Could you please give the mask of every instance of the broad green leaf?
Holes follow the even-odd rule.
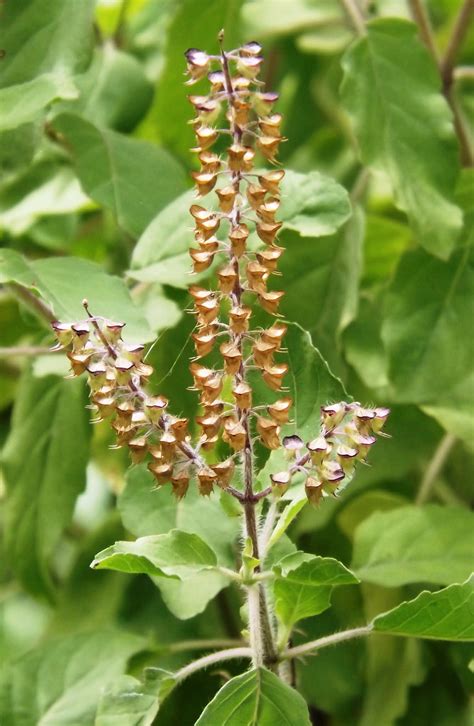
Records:
[[[303,237],[303,232],[311,223],[311,217],[304,221],[299,217],[299,236],[293,233],[284,232],[280,238],[286,249],[279,266],[283,276],[282,287],[286,293],[281,306],[282,313],[289,319],[299,324],[312,335],[313,342],[321,351],[328,362],[335,365],[338,361],[340,332],[354,319],[358,305],[359,282],[362,260],[362,246],[364,231],[364,216],[358,208],[351,219],[335,234],[318,239]],[[287,225],[297,229],[298,214]]]
[[[119,500],[119,507],[125,527],[136,536],[143,536],[165,533],[174,528],[198,535],[216,554],[218,564],[227,567],[235,567],[235,556],[233,546],[240,530],[240,521],[236,518],[230,518],[224,515],[219,500],[219,496],[216,492],[209,497],[202,497],[197,493],[197,489],[193,484],[184,499],[177,503],[167,486],[154,490],[150,474],[144,466],[131,468],[127,477],[127,485]],[[167,607],[179,618],[189,618],[201,612],[215,595],[228,584],[227,579],[219,573],[204,570],[183,581],[161,578],[154,579],[161,592]]]
[[[95,125],[75,114],[65,113],[54,118],[54,128],[63,135],[67,144],[70,148],[77,173],[85,192],[95,201],[111,210],[120,226],[134,237],[138,237],[157,213],[185,189],[185,177],[182,168],[166,150],[150,144]]]
[[[463,580],[471,573],[474,555],[474,543],[472,535],[474,524],[474,513],[461,508],[432,505],[421,507],[411,505],[386,512],[377,512],[364,521],[357,529],[355,534],[352,567],[361,580],[389,587],[418,582],[445,584]]]
[[[153,339],[154,335],[142,314],[141,310],[135,306],[123,281],[116,277],[105,273],[99,265],[83,259],[70,257],[60,257],[29,261],[13,250],[0,250],[0,282],[14,282],[37,291],[52,308],[56,316],[65,322],[82,320],[86,317],[82,302],[86,298],[93,313],[126,323],[124,338],[133,342],[147,342]]]
[[[75,101],[56,104],[54,110],[56,114],[63,112],[77,113],[83,118],[102,127],[109,127],[122,132],[131,131],[147,110],[153,95],[153,86],[147,78],[142,64],[133,56],[124,52],[111,43],[107,43],[96,49],[92,62],[87,72],[75,80],[81,96]]]
[[[388,386],[388,363],[381,336],[381,328],[383,320],[384,289],[373,298],[364,297],[360,301],[357,318],[348,327],[343,334],[344,353],[347,361],[355,370],[363,382],[373,390],[378,389],[385,392]]]
[[[273,584],[275,603],[275,609],[282,622],[287,626],[291,626],[299,620],[321,613],[330,606],[331,591],[334,586],[358,583],[357,578],[339,562],[335,559],[309,556],[302,552],[305,561],[301,562],[300,553],[289,554],[274,566],[277,577]]]
[[[406,711],[411,690],[415,686],[423,682],[427,669],[427,660],[423,645],[419,640],[396,638],[374,632],[365,642],[365,684],[361,714],[358,726],[371,726],[375,723],[386,724],[394,724]],[[361,589],[364,597],[365,618],[368,622],[378,613],[391,608],[398,604],[403,596],[402,589],[387,589],[372,585],[363,585]]]
[[[243,19],[247,33],[258,38],[264,38],[278,36],[284,36],[308,30],[309,28],[323,26],[327,24],[332,25],[343,19],[343,14],[339,3],[335,0],[320,0],[316,3],[311,0],[292,0],[291,6],[284,0],[255,0],[254,2],[245,4],[242,13]]]
[[[353,35],[350,29],[344,26],[342,22],[339,24],[327,24],[318,29],[311,32],[305,32],[300,35],[297,40],[297,46],[303,53],[307,53],[319,55],[327,55],[339,53],[346,48],[353,38]]]
[[[367,23],[367,33],[350,48],[343,60],[344,78],[342,89],[343,101],[351,116],[364,163],[387,173],[394,188],[397,205],[407,213],[416,239],[431,253],[446,259],[454,248],[462,223],[462,213],[454,201],[454,191],[459,171],[458,149],[453,131],[452,116],[447,103],[441,92],[438,71],[428,51],[417,37],[417,25],[400,19],[382,18]]]
[[[310,334],[297,325],[290,324],[285,339],[285,345],[288,350],[287,358],[290,370],[285,382],[289,387],[289,394],[293,399],[292,418],[295,422],[283,427],[283,435],[289,435],[296,432],[305,440],[309,441],[317,435],[320,429],[320,407],[328,402],[347,400],[348,396],[340,379],[334,376],[318,349],[313,346]],[[258,479],[263,489],[270,483],[270,475],[287,468],[288,461],[283,450],[277,450],[272,452],[265,465],[259,474]],[[270,402],[274,400],[257,378],[255,384],[255,398]]]
[[[104,692],[100,701],[94,726],[151,726],[154,722],[161,701],[173,686],[173,679],[171,674],[156,668],[146,668],[144,672],[144,678],[143,682],[129,675],[122,676],[114,681]]]
[[[315,172],[305,175],[288,170],[282,183],[282,203],[278,215],[285,229],[292,230],[312,240],[301,240],[295,235],[288,236],[288,250],[282,259],[289,257],[288,270],[283,263],[283,273],[290,282],[307,270],[308,264],[314,265],[324,258],[321,265],[337,265],[335,257],[340,258],[340,264],[344,264],[341,246],[348,252],[348,242],[335,247],[332,239],[318,241],[313,238],[334,233],[349,217],[351,210],[346,190],[330,178]],[[156,216],[140,238],[133,252],[130,276],[141,281],[156,281],[184,288],[189,284],[188,274],[190,269],[189,248],[192,236],[190,229],[193,222],[188,210],[194,199],[194,191],[189,191],[172,202]],[[299,249],[298,255],[292,248],[294,238]],[[212,200],[212,205],[216,206],[216,199]],[[311,322],[314,318],[314,311],[311,316]],[[321,249],[324,244],[325,255]],[[353,242],[351,248],[358,245]]]
[[[351,207],[346,190],[329,177],[316,172],[310,172],[304,175],[296,172],[287,172],[281,187],[282,193],[282,200],[278,215],[279,220],[284,222],[285,228],[296,231],[303,237],[319,237],[332,234],[351,216]]]
[[[258,668],[233,678],[224,685],[208,705],[196,723],[197,726],[255,726],[310,726],[310,722],[306,703],[300,694],[269,671],[263,668]]]
[[[21,235],[41,218],[46,216],[63,215],[81,210],[91,205],[87,196],[83,193],[79,183],[72,170],[69,166],[46,162],[41,162],[30,167],[26,173],[14,179],[10,185],[4,185],[0,192],[0,228],[6,230],[15,236]]]
[[[204,569],[211,568],[217,564],[216,555],[208,545],[198,536],[175,529],[166,534],[154,535],[140,538],[132,542],[120,541],[98,553],[91,564],[93,569],[112,569],[134,574],[139,573],[160,576],[176,577],[183,579]]]
[[[0,129],[5,130],[33,120],[43,113],[44,108],[57,98],[70,98],[78,95],[73,80],[73,75],[85,69],[89,61],[93,42],[92,21],[94,3],[90,0],[65,3],[61,0],[52,0],[45,5],[41,0],[19,0],[2,8],[2,46],[6,51],[2,61],[2,71],[0,79],[0,105],[2,109]]]
[[[389,217],[378,214],[368,214],[366,218],[366,225],[364,245],[363,283],[370,285],[385,281],[391,277],[402,254],[407,248],[412,238],[411,229],[406,225]]]
[[[326,403],[347,399],[348,395],[340,379],[333,375],[329,367],[317,349],[312,343],[310,335],[299,326],[293,324],[288,326],[288,330],[285,338],[285,345],[288,349],[288,362],[290,370],[285,382],[289,389],[289,394],[293,399],[292,417],[296,423],[294,427],[302,438],[313,437],[319,432],[320,414],[320,407]]]
[[[402,603],[391,611],[379,615],[373,620],[374,630],[402,636],[457,641],[474,641],[474,576],[462,584],[453,584],[436,592],[423,591],[413,600]]]
[[[78,93],[73,82],[66,77],[62,77],[49,73],[27,82],[5,88],[0,88],[0,106],[5,110],[0,118],[0,131],[12,130],[21,124],[29,123],[37,119],[48,105],[59,99],[77,99]]]
[[[389,358],[389,376],[399,401],[416,403],[439,410],[437,419],[442,422],[442,411],[448,412],[446,427],[454,433],[468,436],[470,425],[469,404],[473,401],[472,366],[474,346],[471,328],[474,315],[474,248],[466,247],[456,251],[448,262],[441,262],[420,249],[404,254],[388,293],[385,318],[382,327],[382,337]]]
[[[27,371],[19,388],[14,410],[11,429],[2,454],[2,461],[8,498],[5,523],[5,542],[11,567],[26,589],[34,593],[52,594],[53,588],[50,567],[61,533],[71,520],[76,499],[85,485],[86,465],[88,460],[90,428],[86,408],[87,399],[82,381],[66,381],[52,376],[36,379]]]
[[[146,641],[135,635],[121,631],[105,628],[101,631],[70,636],[53,640],[31,651],[12,664],[7,682],[8,688],[7,700],[0,703],[0,716],[3,726],[83,726],[93,726],[96,708],[104,688],[124,672],[127,661],[132,655],[146,647]]]
[[[211,53],[218,52],[217,34],[224,28],[226,48],[233,48],[238,40],[239,15],[241,0],[209,0],[205,3],[197,3],[193,0],[184,0],[177,5],[175,14],[168,29],[166,46],[164,53],[164,65],[159,81],[156,101],[150,113],[150,121],[157,130],[161,140],[182,158],[190,159],[189,149],[194,145],[194,136],[187,122],[192,118],[192,110],[187,98],[183,74],[186,67],[184,52],[189,48],[197,47]],[[195,85],[192,90],[199,89],[202,85]]]
[[[192,240],[192,233],[190,228],[192,221],[189,211],[190,205],[194,203],[195,195],[194,190],[189,190],[174,200],[156,215],[141,236],[134,248],[132,256],[132,269],[128,272],[132,278],[147,282],[151,281],[168,284],[178,287],[186,288],[189,283],[189,272],[191,268],[189,253],[189,247]]]

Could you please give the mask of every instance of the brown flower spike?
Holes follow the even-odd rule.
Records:
[[[281,428],[289,422],[292,401],[283,387],[288,365],[282,358],[282,344],[287,328],[278,315],[284,292],[274,288],[273,281],[284,248],[278,245],[280,188],[285,172],[278,168],[255,172],[265,161],[275,164],[279,146],[285,140],[281,132],[282,116],[274,111],[277,94],[265,92],[258,77],[263,60],[259,43],[251,42],[237,49],[212,56],[195,48],[186,51],[188,86],[207,78],[209,85],[206,95],[189,95],[195,115],[192,124],[196,139],[195,151],[200,168],[192,174],[198,199],[189,209],[194,222],[194,243],[190,250],[193,272],[201,274],[216,269],[217,290],[193,283],[189,288],[196,324],[192,337],[196,354],[190,366],[193,387],[199,395],[201,410],[196,422],[198,433],[193,444],[189,420],[169,414],[166,398],[148,393],[147,382],[154,369],[143,361],[144,346],[126,344],[122,338],[123,324],[92,315],[85,300],[86,320],[70,323],[53,323],[59,346],[65,348],[74,377],[87,372],[95,421],[109,417],[117,436],[117,446],[128,446],[133,463],[145,461],[158,486],[170,485],[178,499],[185,495],[193,476],[202,495],[209,495],[215,486],[221,486],[247,506],[273,493],[276,497],[285,492],[295,474],[304,475],[308,500],[317,505],[322,496],[336,493],[351,477],[356,461],[364,461],[389,413],[388,409],[366,409],[357,403],[338,403],[322,407],[320,428],[311,441],[305,443],[296,435],[281,438]],[[267,488],[254,494],[251,479],[254,441],[273,451],[284,446],[288,455],[288,468],[272,476]],[[257,371],[268,388],[276,393],[274,402],[266,407],[255,400],[248,376],[249,370]],[[253,325],[253,307],[263,310],[269,321],[264,328]],[[243,469],[243,487],[232,480],[238,463]],[[217,463],[217,451],[228,451]],[[211,202],[205,206],[201,199],[206,196]]]

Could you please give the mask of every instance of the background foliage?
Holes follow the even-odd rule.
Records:
[[[149,477],[139,466],[129,470],[125,455],[106,449],[112,438],[106,426],[89,427],[83,383],[62,380],[67,368],[61,358],[46,352],[51,339],[36,291],[59,318],[82,317],[81,300],[87,296],[92,311],[126,321],[129,340],[159,343],[149,351],[159,390],[172,398],[175,412],[192,415],[196,400],[187,390],[190,325],[187,303],[191,147],[190,110],[183,84],[183,53],[189,46],[215,50],[217,30],[226,28],[226,44],[257,38],[265,47],[267,85],[280,92],[279,110],[285,115],[281,161],[288,170],[283,206],[285,316],[308,330],[324,361],[297,327],[287,336],[299,399],[296,413],[301,430],[322,403],[345,395],[393,408],[386,438],[341,498],[305,511],[289,533],[302,550],[336,558],[354,569],[363,586],[336,588],[331,609],[300,624],[308,639],[360,624],[425,590],[448,585],[453,609],[463,598],[473,559],[474,386],[472,328],[474,313],[472,130],[468,122],[474,108],[474,30],[469,29],[452,65],[443,63],[461,3],[453,0],[359,2],[369,22],[364,33],[350,21],[338,0],[6,0],[2,7],[0,86],[0,284],[0,438],[2,442],[0,601],[0,721],[7,726],[132,724],[134,720],[106,720],[112,685],[121,673],[132,686],[146,664],[172,669],[190,660],[192,644],[180,650],[173,642],[239,637],[238,595],[219,574],[202,571],[183,582],[88,569],[94,554],[117,539],[165,533],[176,526],[207,541],[224,567],[232,564],[238,521],[221,513],[219,501],[189,497],[177,506],[167,491],[151,492]],[[474,652],[468,644],[397,639],[381,633],[368,641],[349,642],[298,665],[298,678],[315,724],[405,726],[426,724],[468,726]],[[166,701],[154,723],[192,724],[223,681],[222,672],[194,676]],[[378,629],[418,633],[409,604],[378,622]],[[410,18],[421,10],[431,21],[436,62]],[[292,620],[283,585],[278,607]],[[441,594],[433,607],[444,607]]]

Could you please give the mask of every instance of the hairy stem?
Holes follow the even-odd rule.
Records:
[[[177,682],[181,682],[194,673],[207,668],[212,665],[225,661],[236,659],[252,659],[252,649],[248,647],[237,647],[216,652],[202,657],[182,668],[175,673],[175,678]]]
[[[347,15],[358,35],[362,36],[366,33],[364,17],[362,11],[359,6],[356,0],[341,0],[341,3]]]
[[[23,302],[42,319],[49,323],[57,321],[57,318],[53,311],[44,301],[28,288],[14,282],[7,284],[6,286],[17,298]]]
[[[314,654],[321,649],[348,640],[369,635],[374,630],[372,625],[364,626],[344,631],[320,638],[288,649],[281,654],[281,659],[289,659],[296,658],[301,656]]]

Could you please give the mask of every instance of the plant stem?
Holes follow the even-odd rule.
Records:
[[[370,623],[369,625],[344,631],[320,638],[316,640],[294,647],[288,649],[281,654],[281,659],[287,659],[296,658],[300,656],[313,654],[323,648],[348,640],[368,635],[373,631],[373,627]]]
[[[456,441],[456,437],[451,434],[446,434],[441,440],[422,479],[416,499],[416,504],[421,505],[426,502],[430,495],[432,488],[441,472],[452,449]]]
[[[54,351],[47,347],[41,346],[28,346],[23,346],[0,347],[0,358],[5,358],[19,356],[34,356],[46,354],[52,354],[57,352],[61,352],[60,350]]]
[[[164,647],[167,653],[172,654],[195,650],[206,650],[214,648],[224,648],[232,646],[240,646],[243,641],[232,639],[206,639],[200,640],[187,640],[174,643]]]
[[[16,297],[24,303],[44,320],[49,323],[57,321],[57,317],[49,306],[33,292],[28,288],[14,282],[7,284],[6,286]]]
[[[177,682],[181,682],[194,673],[200,670],[207,668],[212,665],[225,661],[235,659],[252,659],[252,649],[248,647],[237,647],[216,652],[202,657],[182,668],[175,673],[175,678]]]
[[[440,60],[429,17],[421,0],[409,0],[411,13],[418,26],[421,38],[431,53],[440,73],[443,93],[451,108],[455,130],[459,142],[461,162],[463,166],[472,166],[474,162],[474,152],[471,145],[468,133],[465,127],[464,120],[453,93],[453,66],[455,58],[469,25],[470,18],[474,8],[474,0],[466,0],[459,14],[443,60]]]
[[[264,584],[247,587],[250,641],[252,647],[254,666],[264,665],[272,669],[276,661],[276,653],[264,586]],[[259,560],[258,531],[253,486],[253,449],[250,425],[249,410],[237,408],[236,413],[245,431],[245,444],[241,458],[244,477],[244,499],[243,504],[246,536],[251,540],[253,557]],[[246,370],[244,344],[244,336],[229,329],[229,340],[238,350],[241,357],[241,364],[233,379],[235,385],[246,381]],[[231,112],[234,110],[235,94],[226,54],[221,45],[221,59],[228,105]],[[230,262],[233,266],[236,274],[236,281],[230,295],[232,306],[241,307],[242,288],[239,259],[230,251]],[[241,144],[243,132],[231,114],[230,131],[234,144]],[[238,229],[240,222],[240,208],[238,200],[233,209],[229,219],[232,230]],[[240,197],[241,171],[233,171],[231,177],[232,184],[236,192],[236,200]],[[256,572],[260,572],[260,567],[256,566]]]
[[[465,1],[459,12],[446,50],[441,62],[441,72],[445,86],[452,83],[454,65],[456,58],[458,52],[469,29],[471,18],[474,12],[474,0],[465,0]]]
[[[366,31],[364,17],[362,11],[357,3],[357,0],[341,0],[341,3],[346,13],[358,35],[362,36],[366,34]]]
[[[421,38],[430,51],[437,65],[439,66],[439,56],[434,37],[432,26],[427,12],[422,0],[408,0],[411,14],[418,27]]]

